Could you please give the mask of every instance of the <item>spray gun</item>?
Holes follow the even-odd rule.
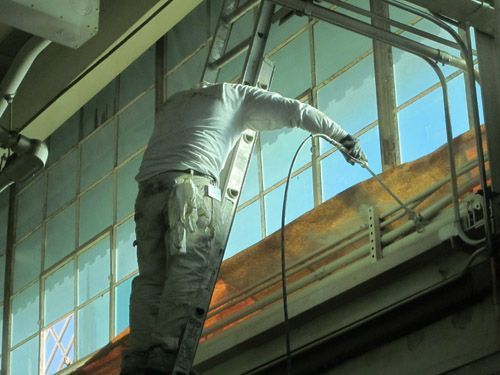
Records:
[[[391,191],[383,181],[372,171],[368,164],[368,161],[362,152],[360,157],[356,158],[350,154],[349,150],[345,146],[339,142],[329,137],[324,135],[320,135],[321,139],[322,138],[340,150],[348,162],[353,165],[358,164],[363,168],[367,170],[383,188],[400,206],[407,214],[410,219],[415,223],[416,228],[418,232],[422,232],[427,222],[425,218],[420,214],[416,212],[406,205],[395,193]]]

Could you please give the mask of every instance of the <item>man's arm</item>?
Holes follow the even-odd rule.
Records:
[[[235,89],[239,91],[244,98],[242,118],[245,128],[249,128],[257,131],[274,130],[286,127],[299,127],[313,134],[324,134],[339,142],[349,134],[327,116],[317,109],[307,104],[294,99],[284,97],[279,94],[248,86],[236,85]]]
[[[279,94],[248,86],[240,85],[233,85],[234,89],[243,97],[243,106],[241,116],[244,127],[259,131],[280,129],[286,127],[299,127],[313,134],[324,134],[341,143],[347,150],[350,155],[358,160],[367,161],[367,159],[360,147],[357,139],[353,137],[339,125],[319,110],[307,104],[294,99],[284,97]],[[347,161],[352,164],[354,163],[350,158],[344,155]]]

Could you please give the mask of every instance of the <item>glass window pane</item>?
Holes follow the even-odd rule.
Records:
[[[47,374],[54,374],[66,367],[74,362],[74,331],[75,323],[74,314],[71,314],[45,329],[42,336],[43,343],[42,348],[43,352],[42,355],[43,367],[46,371]]]
[[[259,193],[259,181],[257,159],[256,148],[255,146],[251,157],[243,187],[241,197],[240,195],[239,205],[247,201],[255,196]]]
[[[153,45],[130,65],[127,69],[122,72],[120,76],[119,94],[120,110],[125,105],[152,86],[155,78],[155,47]]]
[[[134,211],[134,204],[138,189],[138,185],[135,179],[135,177],[138,172],[143,155],[141,154],[132,159],[119,169],[117,171],[117,221]]]
[[[79,305],[97,294],[108,287],[109,287],[110,261],[110,241],[109,237],[105,237],[87,250],[78,257],[78,303]]]
[[[318,101],[319,109],[341,125],[347,132],[354,133],[377,119],[377,108],[375,84],[373,59],[373,55],[370,55],[318,91]]]
[[[78,143],[79,137],[79,131],[80,111],[78,111],[50,135],[49,140],[49,163],[52,163],[56,161],[70,149]]]
[[[292,35],[297,32],[308,24],[308,20],[307,17],[300,17],[293,14],[287,21],[283,23],[277,22],[272,23],[268,39],[266,45],[266,54],[276,47]],[[277,7],[277,9],[281,9],[283,7]]]
[[[108,176],[108,177],[95,186],[81,197],[80,204],[79,242],[81,245],[113,223],[113,181],[112,176]]]
[[[115,79],[110,83],[88,102],[83,106],[83,137],[88,135],[113,116],[116,112],[116,103],[117,85],[118,79]]]
[[[469,125],[467,108],[466,101],[465,83],[463,74],[460,75],[449,82],[448,83],[448,93],[450,106],[451,120],[453,132],[453,136],[455,137],[469,130]],[[443,114],[444,112],[444,108],[442,108]],[[441,91],[441,88],[436,91]]]
[[[310,168],[291,179],[288,191],[286,210],[286,224],[292,221],[306,212],[314,208],[314,196],[312,180],[312,171]],[[281,221],[282,215],[285,184],[282,184],[280,187],[272,191],[265,196],[266,218],[266,234],[267,236],[281,228]]]
[[[287,128],[281,130],[261,132],[260,134],[263,170],[264,189],[268,188],[282,179],[286,178],[294,155],[303,140],[309,136],[308,132],[299,128]],[[293,169],[296,170],[307,163],[311,162],[311,144],[308,140],[308,144],[304,146],[298,156]]]
[[[116,256],[116,281],[120,280],[124,277],[138,269],[136,249],[133,245],[135,238],[135,223],[133,217],[117,227]]]
[[[115,335],[117,335],[124,330],[129,326],[129,304],[130,300],[131,288],[133,278],[129,278],[120,284],[115,287],[115,325],[114,329]]]
[[[353,166],[346,162],[340,152],[336,151],[321,161],[323,195],[323,199],[327,200],[344,190],[359,182],[370,178],[371,176],[366,170],[357,165]],[[381,173],[381,165],[380,146],[378,128],[374,128],[369,131],[360,137],[360,142],[363,150],[366,154],[370,164],[370,168],[376,173]]]
[[[294,98],[298,96],[311,86],[311,75],[310,54],[309,35],[307,32],[302,34],[270,57],[275,65],[275,70],[273,80],[271,84],[271,89],[286,96]]]
[[[6,260],[6,256],[5,255],[1,255],[0,258],[0,291],[4,291],[5,273]],[[0,292],[0,302],[3,302],[3,294],[4,293]]]
[[[167,98],[174,94],[174,93],[192,88],[195,84],[199,82],[201,78],[203,68],[207,57],[208,51],[206,47],[204,47],[193,56],[173,73],[167,77],[167,84],[166,88]],[[242,66],[240,64],[240,72]]]
[[[245,54],[241,54],[241,55],[237,57],[227,64],[221,69],[216,82],[233,82],[241,76],[241,75],[245,60]]]
[[[32,184],[18,195],[16,212],[17,216],[16,231],[16,237],[17,239],[21,238],[41,223],[43,216],[43,210],[45,198],[46,184],[46,179],[44,174],[35,180]]]
[[[0,337],[3,337],[3,327],[4,311],[3,306],[0,306]],[[0,357],[2,354],[2,345],[0,345]]]
[[[209,4],[212,8],[214,6],[208,2],[203,2],[194,9],[167,33],[166,54],[166,68],[170,70],[198,48],[208,39],[208,22],[209,18],[207,15]]]
[[[39,337],[37,336],[25,343],[11,352],[10,365],[10,374],[13,375],[23,374],[24,375],[37,375],[39,367]]]
[[[75,222],[76,218],[76,208],[74,203],[59,213],[48,221],[46,226],[47,236],[44,258],[44,269],[47,269],[75,250],[76,246],[76,226]]]
[[[47,215],[51,214],[75,197],[77,192],[78,160],[78,153],[76,149],[69,153],[69,154],[59,161],[48,170],[48,181],[47,204]]]
[[[88,355],[107,344],[109,339],[109,293],[105,293],[105,294],[84,307],[78,312],[78,333],[77,335],[78,339],[77,343],[78,347],[78,360]]]
[[[242,209],[236,213],[226,249],[224,258],[226,259],[254,244],[262,239],[260,202],[257,201]]]
[[[120,163],[132,154],[137,151],[147,143],[151,134],[154,125],[155,115],[155,90],[151,90],[132,105],[119,115],[118,130],[118,163]]]
[[[3,223],[0,226],[0,254],[4,254],[4,250],[6,249],[7,239],[8,220],[9,202],[9,190],[7,189],[0,193],[0,223]]]
[[[14,346],[24,339],[37,332],[39,328],[39,293],[40,295],[39,283],[37,282],[13,297],[12,300],[11,322],[12,320],[11,341],[11,346]]]
[[[440,80],[429,64],[419,57],[404,51],[398,49],[394,49],[393,57],[394,65],[397,104],[400,105],[420,93]],[[449,34],[437,26],[425,20],[417,22],[416,26],[421,29],[446,39],[450,39]],[[426,41],[424,44],[435,47],[457,56],[457,51],[449,47],[438,44],[434,42]],[[455,67],[439,64],[445,76],[457,70]],[[416,36],[410,38],[420,42],[424,42],[424,38]],[[410,37],[410,33],[404,32],[402,36]]]
[[[83,190],[108,173],[112,168],[114,164],[115,150],[115,127],[116,121],[111,121],[101,129],[95,132],[81,144],[81,180],[80,182],[81,190]]]
[[[46,326],[54,321],[74,308],[74,261],[70,261],[62,267],[47,277],[44,284],[44,317],[45,315],[44,324]]]
[[[353,62],[372,48],[372,41],[371,39],[330,24],[323,22],[319,22],[314,25],[316,69],[316,79],[319,84],[346,66]]]
[[[419,158],[433,151],[442,145],[446,143],[446,134],[441,90],[434,90],[434,91],[398,113],[401,150],[401,158],[403,162],[408,162]]]
[[[14,252],[13,283],[13,289],[14,293],[35,279],[39,277],[41,269],[41,256],[42,232],[40,228],[20,243],[16,245]]]

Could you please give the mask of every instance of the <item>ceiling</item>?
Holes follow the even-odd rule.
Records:
[[[99,29],[98,34],[77,49],[75,49],[52,43],[37,57],[17,91],[14,101],[14,114],[13,129],[20,130],[26,136],[40,139],[44,139],[119,74],[180,20],[203,0],[140,0],[100,0]],[[4,77],[16,54],[32,35],[0,23],[0,80]],[[7,127],[8,112],[0,120],[0,125]]]

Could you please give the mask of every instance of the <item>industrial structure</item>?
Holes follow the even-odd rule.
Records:
[[[243,136],[225,169],[222,182],[229,239],[194,361],[194,368],[204,374],[492,374],[500,372],[500,308],[498,298],[498,237],[500,230],[500,127],[496,122],[500,115],[500,0],[239,0],[60,0],[40,1],[4,0],[0,2],[0,240],[1,374],[118,374],[128,335],[128,304],[132,279],[137,275],[134,241],[133,203],[138,189],[134,180],[158,110],[171,95],[203,81],[256,83],[258,79],[266,88],[314,105],[359,138],[375,176],[359,165],[346,165],[339,149],[316,137],[298,154],[290,179],[286,178],[293,155],[308,133],[295,128],[259,134],[251,131]],[[284,236],[289,321],[283,319],[281,255]],[[289,182],[287,202],[283,203],[285,185]],[[285,227],[280,223],[286,205]]]

